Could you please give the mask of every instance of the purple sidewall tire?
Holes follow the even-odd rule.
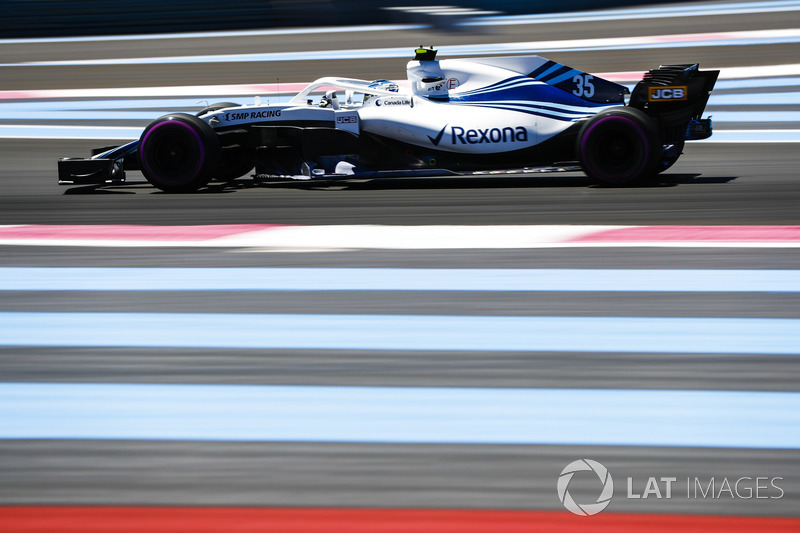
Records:
[[[210,180],[218,162],[219,145],[214,130],[200,119],[190,115],[172,114],[156,120],[147,127],[141,137],[139,147],[140,166],[143,174],[151,184],[167,192],[186,192],[195,190],[204,185]]]
[[[586,175],[605,183],[615,185],[626,184],[653,173],[657,153],[658,133],[653,122],[640,110],[628,108],[620,108],[601,112],[586,123],[578,136],[577,156]]]

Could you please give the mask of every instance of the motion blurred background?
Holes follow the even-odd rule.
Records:
[[[451,14],[458,11],[461,15],[486,11],[500,11],[506,14],[523,14],[598,8],[645,3],[637,0],[605,0],[601,2],[587,0],[535,1],[506,0],[502,1],[466,0],[453,5],[406,3],[388,0],[373,0],[361,2],[350,0],[292,0],[258,1],[174,0],[167,2],[151,0],[122,0],[113,2],[104,0],[3,0],[4,15],[0,24],[0,34],[6,37],[122,34],[268,28],[295,26],[320,26],[357,25],[430,20],[434,17],[425,13]],[[412,6],[417,10],[403,10]]]
[[[449,8],[377,1],[71,1],[3,0],[0,21],[0,443],[0,531],[192,531],[360,531],[536,531],[797,530],[800,505],[799,347],[800,293],[796,242],[704,244],[510,248],[429,246],[430,229],[418,233],[420,247],[272,247],[167,245],[189,226],[307,225],[332,228],[344,236],[364,226],[429,227],[456,226],[501,232],[513,228],[656,226],[701,237],[721,228],[728,235],[787,235],[798,228],[798,146],[800,131],[800,1],[602,2],[461,1]],[[302,84],[323,76],[402,79],[414,46],[437,45],[441,58],[534,53],[630,86],[658,64],[691,63],[723,71],[706,113],[714,116],[715,134],[708,142],[689,143],[681,160],[653,183],[627,189],[599,188],[579,173],[381,180],[325,187],[300,184],[250,185],[242,180],[191,195],[162,195],[134,172],[123,188],[58,188],[55,161],[136,137],[151,120],[171,111],[195,112],[215,100],[251,103],[257,94],[280,101]],[[155,339],[175,323],[191,324],[194,314],[203,314],[206,331],[237,341],[254,321],[290,320],[296,340],[324,338],[342,316],[368,317],[412,340],[429,319],[505,321],[563,318],[568,326],[558,346],[527,350],[469,349],[311,348],[127,345],[118,338]],[[328,427],[319,407],[328,394],[357,389],[389,398],[374,408],[384,427],[412,422],[430,411],[426,394],[474,394],[484,405],[480,439],[433,439],[425,432],[373,439],[305,438],[301,430],[288,439],[174,438],[169,430],[235,419],[269,425]],[[542,271],[562,285],[531,290],[383,290],[398,274],[391,269],[473,269],[512,283],[513,270]],[[555,487],[563,468],[581,457],[597,460],[615,477],[614,499],[603,513],[585,520],[565,510]],[[221,280],[302,276],[324,285],[313,290],[203,287],[128,290],[130,275],[165,283],[182,268],[206,269]],[[109,399],[134,394],[115,428],[153,418],[152,438],[117,438],[90,414],[93,402],[69,403],[93,385],[106,385]],[[542,438],[516,443],[494,436],[498,426],[514,435],[507,391],[520,391],[538,413],[518,434],[544,425],[576,436],[568,442]],[[267,413],[239,398],[221,411],[213,399],[233,385],[258,392],[293,386],[298,397]],[[722,481],[778,479],[763,499],[718,495]],[[573,496],[585,504],[597,499],[599,479],[588,471],[574,476]],[[677,478],[674,498],[639,498],[650,478]],[[108,235],[145,228],[157,243],[110,245]],[[375,281],[364,290],[341,290],[345,273],[337,268]],[[715,497],[686,495],[694,479],[717,482]],[[653,319],[672,342],[667,349],[634,319]],[[46,424],[24,415],[42,400],[56,413]],[[619,334],[614,348],[602,346],[606,326]],[[70,428],[91,427],[83,436],[64,437]],[[559,404],[549,394],[565,394],[575,402]],[[459,325],[453,343],[472,331]],[[686,283],[693,278],[710,280],[707,287]],[[88,234],[105,244],[76,242]],[[197,420],[174,415],[186,407]],[[217,331],[216,319],[232,327]]]

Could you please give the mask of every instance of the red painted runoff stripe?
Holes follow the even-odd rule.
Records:
[[[0,238],[7,239],[50,239],[132,241],[142,240],[153,241],[200,241],[286,226],[279,225],[249,224],[234,225],[163,226],[133,225],[28,225],[0,227]]]
[[[220,533],[278,532],[283,533],[463,533],[496,532],[508,533],[582,531],[592,533],[673,533],[713,532],[740,533],[762,531],[776,533],[800,531],[800,518],[672,515],[604,513],[589,517],[578,517],[566,511],[466,510],[295,508],[169,507],[84,507],[0,506],[0,531],[8,533]]]
[[[590,233],[570,240],[570,242],[728,242],[800,242],[800,226],[640,226],[627,228],[612,229]]]

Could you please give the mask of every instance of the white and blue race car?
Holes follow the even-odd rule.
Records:
[[[286,103],[243,105],[225,102],[210,106],[196,114],[172,113],[153,121],[136,141],[99,151],[89,159],[67,158],[59,160],[60,185],[123,184],[126,170],[139,170],[152,185],[170,193],[195,191],[213,180],[229,181],[251,173],[256,180],[280,179],[331,180],[364,177],[459,174],[510,169],[580,167],[590,178],[611,185],[629,184],[667,169],[681,156],[685,141],[710,137],[711,121],[701,116],[720,72],[699,70],[698,65],[667,65],[649,71],[630,93],[626,87],[538,56],[436,60],[435,49],[420,47],[407,67],[407,83],[326,77],[313,82]]]

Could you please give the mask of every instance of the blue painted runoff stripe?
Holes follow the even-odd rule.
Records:
[[[237,102],[241,105],[252,104],[254,95],[230,95],[228,96],[216,96],[212,99],[186,98],[162,98],[83,100],[29,100],[0,103],[0,113],[4,120],[19,119],[21,113],[48,111],[104,110],[109,111],[139,109],[159,109],[168,112],[184,109],[196,112],[212,103],[219,101],[226,101]],[[271,95],[262,99],[262,104],[287,103],[292,97],[288,96]]]
[[[238,101],[241,105],[253,103],[253,96],[216,96],[212,100],[195,98],[185,99],[142,99],[53,101],[45,100],[30,100],[7,103],[0,103],[0,115],[3,120],[83,120],[151,120],[167,113],[181,111],[194,113],[207,106],[210,101]],[[288,103],[292,96],[272,96],[262,98],[263,105]],[[131,111],[144,109],[146,111]]]
[[[28,110],[22,109],[11,109],[5,110],[1,108],[4,120],[50,120],[54,121],[75,120],[134,120],[151,121],[169,112],[156,110],[142,111],[126,111],[122,110],[104,111],[73,110],[65,111]]]
[[[9,291],[347,291],[590,291],[717,292],[800,292],[800,270],[622,269],[512,269],[344,268],[168,268],[0,267],[0,290]]]
[[[85,439],[411,443],[598,445],[727,447],[800,449],[800,393],[774,392],[643,390],[437,388],[141,384],[0,383],[0,439]]]
[[[42,139],[75,139],[118,140],[131,140],[138,139],[141,135],[143,127],[118,127],[84,126],[38,125],[6,125],[0,124],[0,138],[6,138],[23,139],[27,138]]]
[[[561,352],[771,354],[800,355],[800,319],[732,318],[693,318],[619,317],[379,315],[159,313],[25,312],[0,312],[0,345],[9,346],[273,349],[456,351],[550,351]]]

